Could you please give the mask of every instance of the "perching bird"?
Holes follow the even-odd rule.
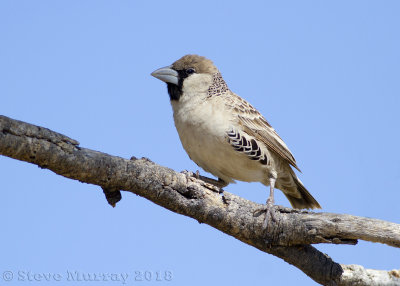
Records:
[[[267,121],[253,106],[230,90],[216,67],[210,59],[196,55],[186,55],[169,66],[155,70],[151,75],[167,83],[167,87],[173,110],[174,122],[183,146],[189,156],[196,164],[217,177],[227,185],[237,180],[249,182],[259,182],[270,187],[270,194],[266,204],[266,211],[274,218],[271,208],[274,203],[274,188],[280,189],[286,196],[293,207],[298,209],[309,208],[321,208],[319,204],[307,190],[291,168],[291,166],[300,171],[293,156],[287,146]]]

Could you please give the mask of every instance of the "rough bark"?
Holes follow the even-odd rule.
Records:
[[[356,244],[358,239],[386,244],[395,247],[400,247],[400,225],[385,221],[342,214],[307,212],[276,206],[277,222],[268,222],[268,229],[263,228],[264,215],[255,211],[262,206],[227,192],[222,195],[218,187],[198,179],[188,173],[178,173],[171,169],[156,164],[145,158],[129,160],[80,147],[77,141],[45,128],[0,116],[0,154],[6,156],[35,164],[65,177],[102,187],[109,203],[113,205],[120,199],[119,190],[128,191],[146,198],[157,204],[177,213],[194,218],[261,250],[274,255],[297,267],[318,283],[325,285],[400,285],[400,271],[396,270],[389,271],[365,269],[357,265],[342,265],[335,262],[329,257],[310,245],[318,243],[349,244]]]

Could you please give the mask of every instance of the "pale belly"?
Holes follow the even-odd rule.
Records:
[[[235,180],[250,182],[266,182],[268,170],[257,161],[250,160],[246,154],[236,151],[229,143],[225,134],[231,128],[228,123],[227,126],[222,126],[223,122],[214,122],[214,126],[209,126],[204,122],[199,122],[195,125],[181,123],[176,124],[177,129],[183,146],[191,159],[206,171],[227,182],[231,183]]]

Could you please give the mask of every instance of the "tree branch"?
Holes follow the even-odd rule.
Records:
[[[16,159],[32,163],[68,178],[102,187],[110,204],[114,204],[120,199],[119,190],[129,191],[146,198],[157,204],[177,213],[194,218],[261,250],[281,258],[300,269],[317,282],[326,285],[382,285],[382,281],[388,281],[394,285],[400,285],[400,271],[385,271],[365,269],[361,266],[353,265],[340,265],[310,245],[315,243],[356,244],[358,239],[381,243],[400,248],[400,225],[380,220],[339,214],[307,212],[276,206],[278,217],[276,222],[269,222],[267,232],[263,227],[264,215],[256,216],[255,211],[260,205],[226,192],[221,196],[219,188],[196,178],[187,173],[178,173],[168,168],[160,166],[145,158],[129,160],[80,147],[77,141],[48,129],[0,116],[0,154]]]

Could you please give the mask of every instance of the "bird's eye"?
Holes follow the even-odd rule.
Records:
[[[191,74],[195,73],[195,70],[193,68],[190,68],[186,69],[186,74],[190,75]]]

